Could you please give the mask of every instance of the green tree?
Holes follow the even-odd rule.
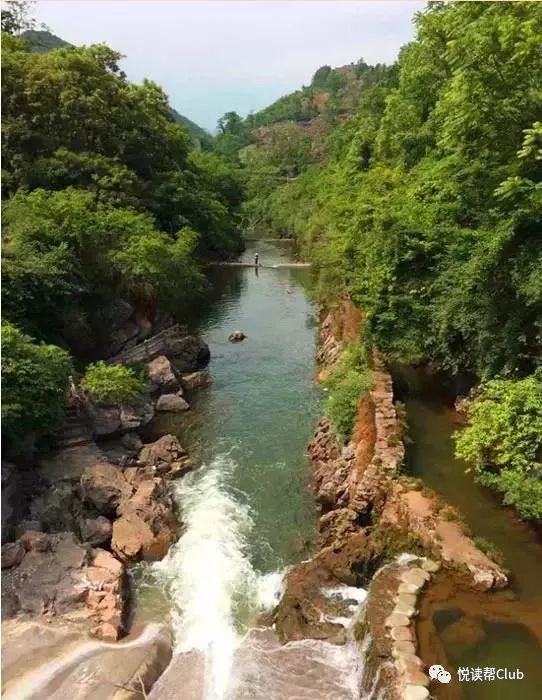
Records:
[[[2,423],[4,438],[12,451],[25,451],[25,438],[35,438],[49,433],[60,424],[64,411],[65,395],[71,370],[71,362],[68,354],[59,347],[36,343],[31,337],[24,334],[10,323],[2,323]]]
[[[480,387],[468,407],[469,426],[456,434],[456,452],[459,457],[474,465],[478,479],[484,484],[492,487],[503,493],[504,504],[515,506],[522,517],[529,519],[542,519],[542,369],[538,371],[522,380],[496,379],[487,382]]]
[[[107,364],[102,361],[88,365],[81,380],[81,387],[98,401],[117,403],[129,403],[145,391],[145,383],[131,368],[116,364]]]

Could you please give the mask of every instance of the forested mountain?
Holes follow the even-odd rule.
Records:
[[[295,238],[302,251],[317,267],[323,298],[328,300],[346,291],[365,314],[364,345],[377,345],[391,362],[425,363],[453,375],[465,374],[473,381],[497,381],[481,387],[472,412],[473,423],[458,449],[476,463],[480,479],[502,490],[507,502],[514,503],[527,518],[542,516],[542,221],[542,6],[536,3],[433,3],[416,17],[417,39],[402,49],[397,64],[389,69],[360,67],[364,82],[353,90],[354,99],[345,104],[345,85],[323,104],[337,104],[329,120],[324,148],[306,125],[314,117],[322,87],[338,75],[324,66],[315,75],[311,86],[242,121],[232,113],[225,115],[217,145],[239,166],[246,186],[245,221],[249,227]]]
[[[170,108],[172,118],[174,122],[182,125],[187,129],[195,141],[205,147],[209,148],[211,144],[211,136],[207,131],[185,116],[178,113],[174,108]]]
[[[59,37],[46,30],[27,29],[20,34],[21,38],[26,42],[30,51],[44,53],[54,49],[73,46]],[[211,138],[209,133],[197,124],[170,107],[170,111],[173,121],[186,127],[196,144],[209,148]]]
[[[60,48],[44,52],[31,51],[26,40],[6,32],[2,34],[3,264],[3,405],[4,435],[8,440],[28,433],[41,434],[52,428],[62,406],[72,352],[76,362],[96,357],[115,329],[119,317],[152,326],[156,314],[169,312],[178,319],[206,286],[199,264],[211,258],[228,258],[243,249],[236,213],[241,201],[241,189],[231,168],[214,154],[195,149],[186,129],[173,121],[166,94],[150,80],[136,86],[128,81],[118,67],[119,54],[104,45]]]
[[[47,52],[54,49],[68,47],[70,44],[47,30],[42,30],[28,29],[21,34],[21,38],[26,41],[30,50],[37,52]]]

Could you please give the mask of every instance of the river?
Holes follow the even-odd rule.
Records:
[[[317,517],[312,494],[307,486],[309,465],[304,451],[321,411],[320,392],[315,382],[316,313],[310,300],[311,270],[306,268],[271,267],[291,260],[291,249],[287,243],[251,241],[241,261],[251,262],[257,249],[263,268],[220,266],[208,271],[214,290],[190,323],[211,346],[211,385],[198,393],[188,414],[162,416],[151,426],[156,436],[168,432],[178,435],[198,467],[176,484],[176,494],[185,533],[163,561],[139,571],[137,615],[143,620],[168,616],[174,629],[176,661],[150,696],[169,700],[182,685],[185,700],[229,700],[249,697],[282,700],[286,697],[358,698],[360,651],[352,645],[339,648],[313,639],[280,647],[269,631],[255,632],[260,619],[279,599],[284,570],[310,553]],[[420,626],[431,630],[421,638],[423,656],[457,670],[458,666],[522,668],[527,677],[521,685],[521,698],[536,700],[542,685],[542,656],[540,649],[542,606],[542,557],[535,533],[499,505],[494,495],[478,486],[452,454],[453,412],[430,385],[429,392],[417,373],[407,372],[397,387],[407,406],[412,444],[408,451],[408,469],[462,511],[474,536],[483,536],[500,549],[511,572],[512,590],[493,594],[458,594],[452,586],[444,597],[420,611]],[[435,690],[438,698],[470,700],[517,697],[518,685],[504,682],[453,685]],[[248,336],[242,343],[229,343],[228,335],[239,328]]]
[[[224,696],[234,652],[243,634],[256,622],[259,614],[277,602],[284,568],[307,555],[307,547],[313,537],[316,514],[313,498],[307,486],[308,466],[305,450],[320,412],[320,393],[314,380],[316,327],[315,309],[307,297],[311,272],[306,268],[269,269],[269,265],[288,262],[292,257],[289,244],[259,242],[250,244],[241,260],[252,261],[257,248],[264,270],[245,267],[214,268],[210,273],[213,290],[209,303],[202,306],[192,324],[211,346],[211,386],[200,391],[189,414],[159,419],[152,428],[158,433],[175,433],[197,463],[198,469],[178,482],[176,494],[186,532],[166,559],[155,566],[151,577],[147,576],[147,591],[140,592],[141,601],[156,604],[157,580],[170,603],[177,652],[200,650],[206,654],[206,697],[217,698]],[[230,343],[227,336],[238,328],[248,336],[243,342]]]

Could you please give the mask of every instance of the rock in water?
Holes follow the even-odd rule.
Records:
[[[188,457],[187,453],[182,446],[177,438],[173,435],[168,434],[163,436],[154,442],[143,446],[138,456],[138,461],[145,466],[153,468],[158,475],[165,475],[170,478],[179,476],[189,470]]]
[[[206,386],[210,383],[210,379],[209,372],[205,370],[201,370],[187,374],[183,374],[181,377],[181,382],[184,389],[188,391],[192,391]]]
[[[245,339],[246,338],[246,334],[239,330],[235,331],[229,335],[228,340],[231,342],[239,342]]]
[[[183,412],[189,409],[189,404],[178,394],[164,394],[157,399],[156,410],[160,412],[169,412],[178,413]]]
[[[152,385],[152,392],[169,393],[179,391],[180,385],[172,364],[165,355],[161,355],[146,364],[147,373]]]

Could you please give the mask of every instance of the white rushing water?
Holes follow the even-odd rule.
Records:
[[[249,508],[240,493],[228,490],[237,465],[230,455],[221,454],[176,484],[176,493],[185,530],[166,558],[154,565],[155,573],[166,583],[173,606],[173,622],[177,665],[169,682],[166,674],[157,685],[163,694],[167,685],[183,686],[189,698],[200,700],[244,700],[247,696],[260,700],[282,700],[286,698],[321,700],[359,700],[363,663],[358,646],[352,639],[340,647],[326,641],[308,639],[281,645],[274,631],[269,628],[256,629],[258,613],[273,608],[280,599],[284,572],[261,574],[254,570],[249,559],[249,541],[254,525]],[[329,619],[342,625],[348,631],[363,609],[366,592],[362,589],[341,586],[324,590],[325,595],[346,602],[345,617]]]
[[[279,572],[261,575],[254,571],[249,560],[247,538],[253,526],[248,505],[236,500],[226,489],[227,480],[236,465],[229,455],[217,455],[210,464],[203,466],[177,483],[176,488],[177,499],[182,506],[182,520],[185,527],[184,534],[165,559],[155,565],[155,571],[166,580],[174,607],[173,614],[176,652],[181,653],[195,650],[203,652],[206,666],[204,695],[207,700],[219,700],[226,692],[233,656],[245,630],[240,630],[240,618],[274,606],[280,596],[282,576]]]

